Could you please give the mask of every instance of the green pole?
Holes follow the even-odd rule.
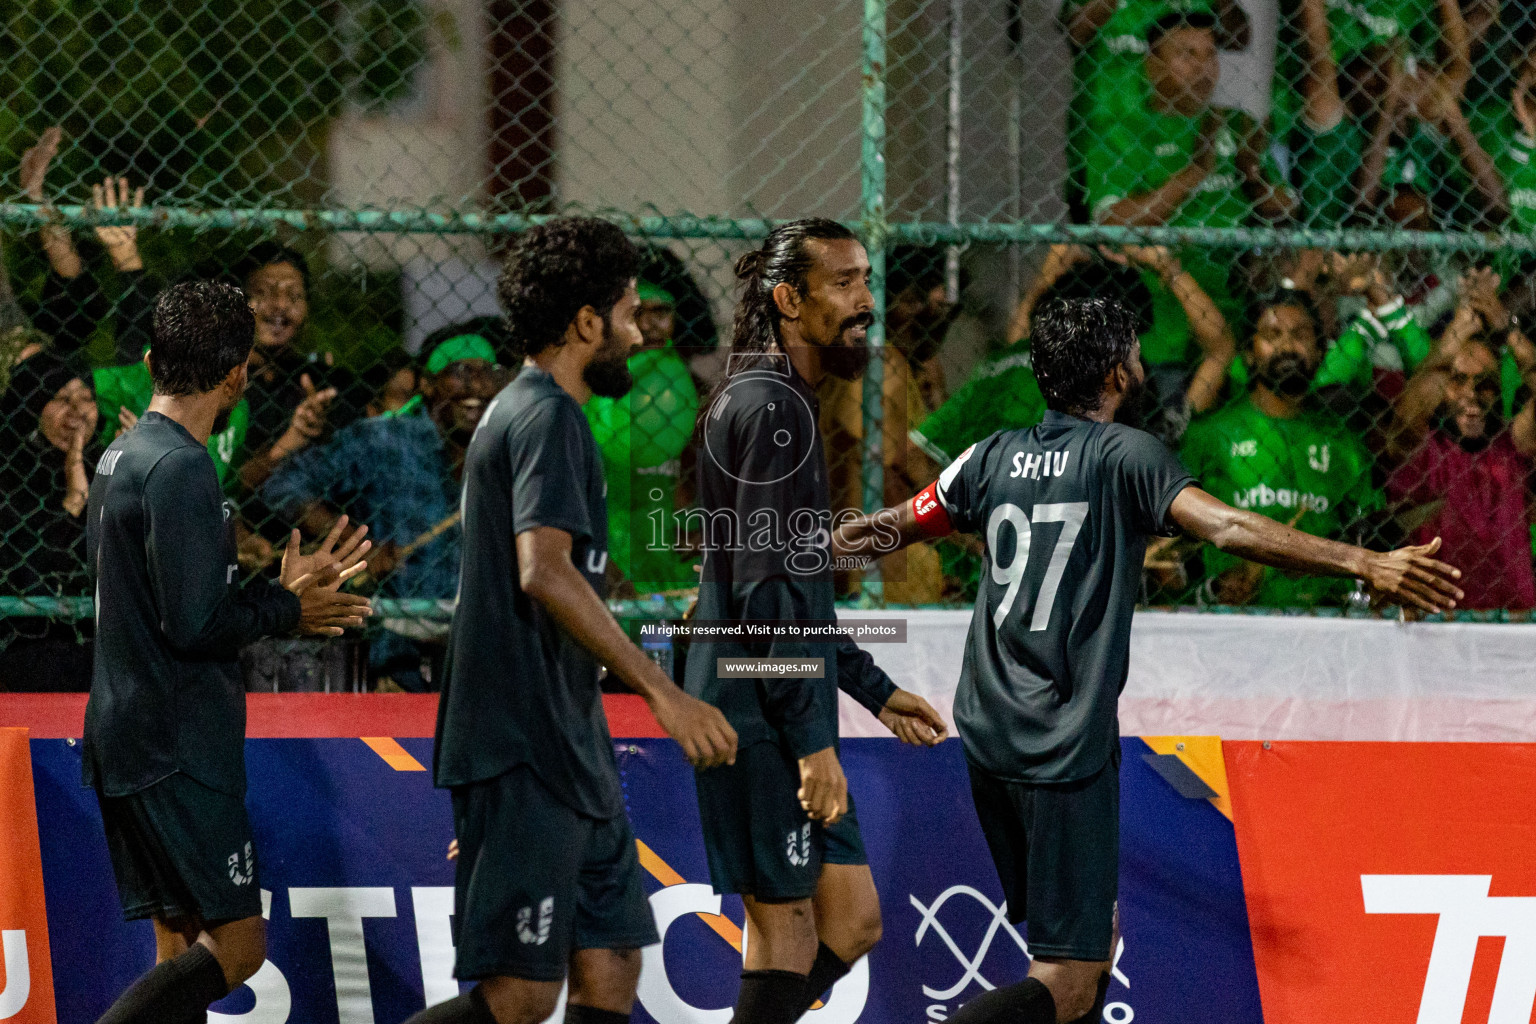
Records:
[[[862,381],[864,451],[862,455],[862,501],[865,512],[876,511],[884,505],[883,441],[883,364],[887,226],[885,204],[886,62],[887,0],[865,0],[863,9],[862,50],[861,226],[871,265],[870,289],[873,296],[875,322],[867,333],[872,356]],[[867,601],[882,604],[882,589],[877,566],[865,572],[864,591]]]

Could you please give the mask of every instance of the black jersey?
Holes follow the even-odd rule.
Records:
[[[544,606],[520,589],[515,535],[540,527],[560,529],[572,537],[571,559],[600,596],[606,593],[607,523],[604,476],[599,451],[580,405],[544,370],[528,366],[494,399],[481,418],[466,454],[462,506],[462,560],[459,591],[446,658],[435,742],[435,776],[438,786],[459,786],[496,777],[523,763],[529,765],[559,800],[588,817],[607,818],[622,812],[622,798],[599,685],[599,667],[594,657],[559,627]]]
[[[117,437],[98,462],[87,506],[87,559],[95,581],[96,632],[93,679],[85,719],[84,780],[110,797],[134,793],[179,770],[217,791],[244,795],[245,695],[238,663],[239,648],[258,637],[294,630],[300,618],[300,599],[273,582],[240,585],[233,523],[208,452],[181,424],[156,412],[146,412],[135,428]]]
[[[696,620],[726,622],[749,620],[836,622],[830,555],[830,502],[827,466],[818,424],[817,396],[793,370],[762,369],[737,373],[708,409],[697,463],[705,539]],[[719,708],[737,732],[740,747],[765,740],[782,743],[798,758],[836,744],[838,687],[877,714],[896,687],[853,641],[776,640],[771,642],[698,640],[690,647],[686,669],[687,691]],[[823,658],[824,678],[726,679],[716,672],[718,657]]]
[[[1100,424],[1050,411],[1036,428],[996,433],[968,449],[941,474],[936,493],[957,530],[984,533],[986,558],[953,712],[970,760],[995,777],[1035,782],[1073,781],[1100,770],[1118,741],[1117,701],[1127,679],[1131,620],[1138,594],[1147,536],[1166,533],[1168,509],[1179,492],[1196,482],[1171,452],[1152,435],[1117,424]]]

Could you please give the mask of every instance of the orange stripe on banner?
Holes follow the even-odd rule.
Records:
[[[1229,787],[1220,737],[1212,736],[1174,736],[1170,737],[1142,737],[1143,741],[1157,754],[1174,754],[1218,795],[1208,801],[1230,821],[1233,817]]]
[[[392,768],[397,771],[426,771],[425,767],[392,737],[361,737],[362,741],[366,744]]]
[[[53,979],[28,733],[26,728],[0,728],[0,932],[5,938],[0,964],[0,1013],[8,1024],[56,1024]],[[9,977],[4,965],[24,962],[28,967],[28,978]]]
[[[677,872],[641,840],[636,839],[636,843],[641,864],[652,876],[664,886],[668,886],[685,883],[686,879]],[[697,917],[724,939],[737,951],[741,953],[743,945],[741,929],[733,922],[724,916],[698,913]]]

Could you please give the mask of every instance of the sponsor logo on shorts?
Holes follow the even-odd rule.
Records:
[[[520,908],[517,914],[517,931],[519,939],[523,944],[542,945],[548,941],[552,926],[554,907],[554,897],[548,897],[539,902],[537,926],[534,925],[534,912],[531,906]]]
[[[788,832],[786,839],[786,853],[790,864],[796,867],[802,867],[808,865],[811,861],[811,823],[806,823],[799,829],[793,829]]]
[[[237,886],[243,886],[251,884],[255,878],[254,858],[252,843],[248,842],[244,845],[243,862],[240,852],[232,853],[228,859],[228,875],[232,883]]]

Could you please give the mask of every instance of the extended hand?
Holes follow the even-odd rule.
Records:
[[[878,716],[880,722],[903,742],[911,745],[934,746],[947,737],[947,725],[935,709],[921,696],[898,688],[890,697]]]
[[[798,796],[802,806],[811,818],[829,826],[835,823],[847,810],[847,782],[834,748],[828,747],[820,751],[799,759],[801,782]]]
[[[1441,539],[1437,536],[1430,544],[1406,547],[1384,553],[1368,552],[1363,578],[1378,599],[1410,604],[1430,614],[1451,610],[1465,594],[1454,584],[1461,576],[1461,570],[1431,557],[1441,548]]]
[[[363,557],[373,545],[364,539],[369,527],[361,525],[343,538],[343,533],[348,523],[348,516],[341,515],[317,549],[310,555],[301,554],[301,535],[299,530],[294,529],[283,555],[280,578],[284,586],[292,590],[296,581],[302,577],[311,579],[320,588],[335,592],[341,584],[364,570],[367,564]]]
[[[331,387],[317,390],[309,374],[302,374],[300,380],[305,396],[296,408],[284,437],[279,443],[285,454],[304,447],[321,436],[324,431],[328,407],[337,394],[337,388]]]
[[[735,763],[737,750],[737,734],[717,708],[674,688],[666,696],[653,702],[651,708],[658,722],[669,735],[681,745],[687,758],[695,768],[704,769]]]

